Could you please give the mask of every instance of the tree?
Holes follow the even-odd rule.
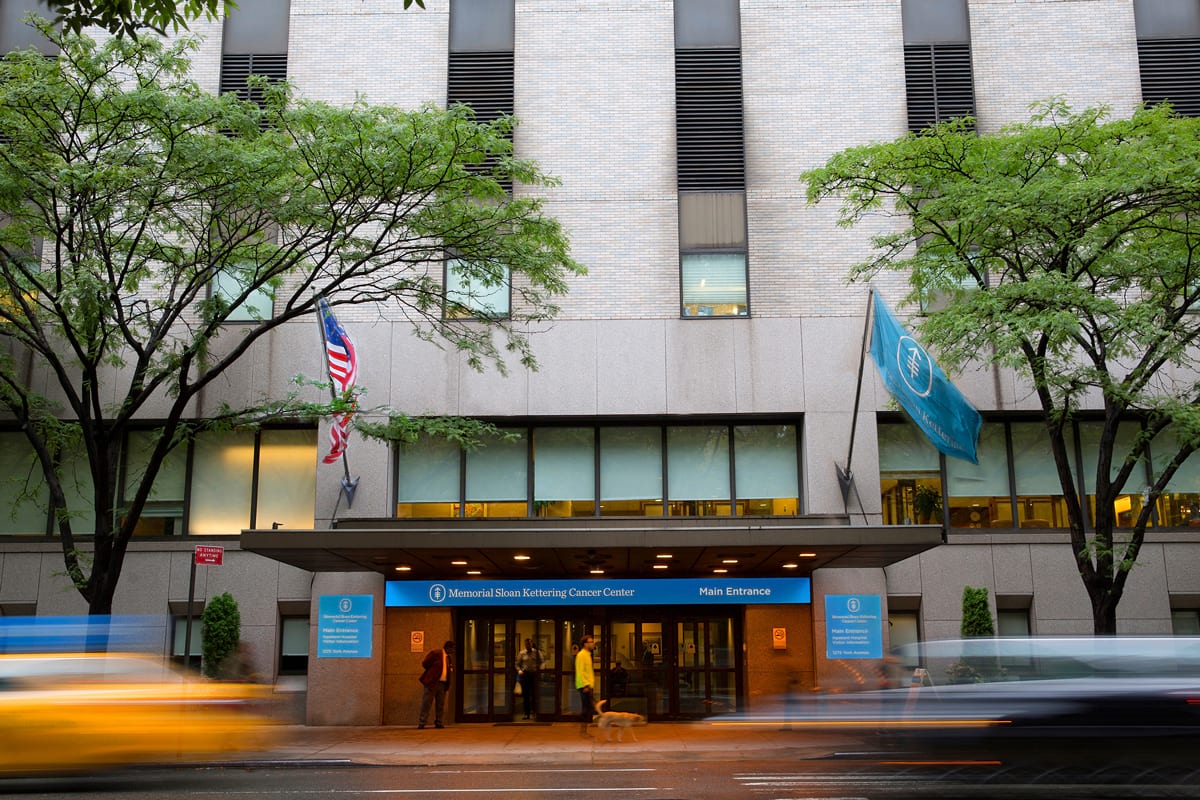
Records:
[[[527,333],[558,311],[552,301],[583,268],[570,258],[567,236],[531,191],[505,192],[503,180],[536,190],[554,182],[533,164],[511,157],[511,119],[479,125],[466,108],[401,110],[358,102],[344,109],[291,97],[287,86],[263,87],[263,106],[205,93],[188,79],[187,42],[168,46],[154,37],[111,39],[102,46],[87,38],[49,32],[63,53],[52,61],[33,53],[11,54],[0,63],[0,399],[32,446],[63,550],[67,572],[95,615],[109,613],[128,543],[165,457],[179,442],[204,429],[258,424],[268,419],[316,417],[354,407],[354,396],[319,402],[322,392],[304,384],[290,394],[193,418],[198,394],[289,321],[313,322],[318,292],[334,307],[369,303],[387,318],[409,320],[420,337],[459,349],[474,368],[505,368],[505,356],[535,367]],[[441,277],[450,252],[463,283],[485,292],[511,281],[513,312],[506,318],[470,316],[467,296],[447,294]],[[68,457],[83,459],[96,521],[83,559],[63,467]],[[149,454],[127,472],[124,504],[118,504],[118,479],[128,434],[150,407],[158,425]],[[266,292],[274,308],[253,314],[257,324],[224,327],[237,309]],[[379,436],[408,437],[422,422],[402,418],[375,431]],[[471,430],[440,421],[438,432]],[[29,381],[30,369],[49,382]]]
[[[899,140],[847,149],[803,176],[810,203],[837,197],[842,225],[851,226],[872,215],[890,216],[892,227],[873,238],[873,257],[852,269],[852,280],[867,279],[885,269],[909,273],[908,304],[942,295],[952,301],[923,318],[919,334],[949,368],[1006,366],[1023,377],[1039,401],[1065,502],[1075,563],[1091,602],[1095,633],[1115,633],[1117,608],[1157,502],[1172,477],[1200,443],[1196,348],[1200,319],[1200,120],[1178,118],[1166,106],[1139,110],[1129,118],[1112,120],[1103,108],[1075,113],[1059,100],[1036,106],[1031,120],[991,134],[976,134],[970,120],[951,121]],[[1095,516],[1088,527],[1069,426],[1081,410],[1098,406],[1102,415],[1094,488]],[[1118,529],[1114,503],[1122,493],[1143,500],[1128,528]],[[1150,443],[1155,443],[1151,480],[1142,477]]]
[[[963,637],[976,637],[993,636],[995,632],[994,624],[988,603],[988,590],[984,587],[978,587],[964,586],[962,597],[962,618],[960,626],[960,632]]]
[[[217,677],[228,672],[225,663],[237,650],[240,639],[241,620],[237,602],[230,593],[226,592],[215,596],[206,604],[202,616],[202,662],[204,674],[209,677]]]
[[[45,0],[54,14],[54,23],[69,33],[80,33],[88,26],[98,26],[115,35],[136,38],[139,33],[148,31],[164,34],[170,29],[177,32],[188,27],[188,23],[200,18],[215,19],[222,9],[237,8],[237,3],[231,0]],[[403,6],[406,10],[414,4],[424,9],[424,0],[403,0]]]

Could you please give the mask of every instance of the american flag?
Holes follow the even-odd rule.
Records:
[[[339,393],[343,395],[353,389],[356,383],[357,371],[357,360],[355,348],[349,336],[334,316],[328,302],[321,297],[318,301],[319,311],[323,324],[328,373]]]
[[[318,298],[318,306],[324,332],[327,369],[331,380],[338,393],[345,396],[355,387],[357,375],[357,355],[353,344],[349,336],[334,316],[328,302],[323,298]],[[324,463],[334,463],[345,452],[347,445],[349,424],[353,414],[352,410],[342,414],[335,415],[330,430],[330,451],[323,459]]]

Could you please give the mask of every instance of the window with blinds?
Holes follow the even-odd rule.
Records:
[[[1135,0],[1134,7],[1140,77],[1143,101],[1148,104],[1170,103],[1178,114],[1185,116],[1200,116],[1200,2],[1177,0]]]
[[[290,0],[239,0],[237,7],[227,11],[223,24],[222,55],[219,92],[236,94],[240,99],[262,104],[264,92],[263,87],[249,87],[248,80],[251,75],[263,76],[271,83],[286,81],[287,75],[287,58],[290,6]]]
[[[492,122],[503,116],[514,114],[514,0],[452,0],[450,7],[449,56],[448,60],[447,105],[462,104],[471,107],[477,121],[484,123]],[[494,168],[495,158],[488,158],[475,167],[481,172]],[[505,180],[500,182],[506,191],[512,192],[511,181]]]
[[[967,0],[902,0],[902,11],[908,130],[916,132],[955,118],[974,115],[975,111]]]
[[[745,194],[745,156],[739,10],[737,0],[674,0],[675,44],[677,180],[679,195],[681,314],[684,318],[745,316],[749,314]]]

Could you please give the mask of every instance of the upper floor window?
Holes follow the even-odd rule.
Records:
[[[170,451],[155,475],[150,496],[134,530],[135,537],[192,534],[237,534],[244,528],[269,527],[273,522],[290,529],[314,527],[317,431],[312,428],[281,428],[246,431],[204,433]],[[0,504],[7,512],[0,514],[0,534],[46,535],[55,531],[49,519],[49,495],[41,470],[25,437],[17,432],[0,431]],[[61,455],[59,467],[74,534],[89,535],[95,526],[93,482],[86,457],[77,448]],[[118,515],[127,507],[143,477],[156,438],[153,431],[132,431],[127,440],[116,493]]]
[[[475,265],[468,275],[467,264],[461,259],[451,257],[446,260],[445,275],[445,316],[450,317],[472,317],[505,318],[511,314],[511,300],[510,271],[500,264]]]
[[[239,0],[235,9],[227,11],[223,27],[221,72],[219,89],[221,93],[235,93],[242,99],[262,104],[263,96],[262,87],[249,87],[247,80],[252,75],[264,76],[270,83],[286,81],[288,50],[290,0]]]
[[[736,0],[674,0],[677,175],[679,199],[681,314],[684,318],[744,316],[749,314],[746,216],[744,135],[739,6]]]
[[[1170,103],[1176,112],[1185,116],[1200,116],[1200,4],[1191,0],[1134,0],[1134,11],[1141,85],[1143,101],[1148,104]]]
[[[797,426],[764,423],[749,425],[620,425],[593,427],[569,426],[507,429],[508,436],[467,452],[441,440],[424,438],[398,451],[397,517],[776,516],[792,516],[799,513],[799,470]]]
[[[231,306],[225,322],[256,322],[270,319],[273,313],[274,293],[270,286],[264,285],[255,286],[247,292],[247,287],[252,286],[252,280],[247,276],[231,270],[223,270],[215,274],[210,290],[214,297],[219,297]]]
[[[462,104],[471,107],[478,122],[490,122],[515,113],[514,64],[515,14],[514,0],[450,0],[447,105]],[[475,168],[485,171],[494,166],[494,158],[487,158]],[[505,191],[512,191],[511,180],[506,179],[501,182]]]
[[[957,117],[974,115],[973,73],[971,55],[967,0],[902,0],[902,10],[907,106],[909,130],[916,132]]]

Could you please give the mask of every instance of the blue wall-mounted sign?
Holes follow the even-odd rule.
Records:
[[[863,659],[882,658],[882,636],[881,599],[879,595],[825,595],[827,659]]]
[[[806,604],[811,602],[811,587],[809,578],[771,578],[767,579],[730,579],[528,580],[510,580],[388,581],[385,588],[385,605],[389,607],[498,606],[657,605],[764,604]]]
[[[319,616],[317,638],[317,658],[370,658],[372,654],[372,633],[373,595],[368,595],[319,596]]]

